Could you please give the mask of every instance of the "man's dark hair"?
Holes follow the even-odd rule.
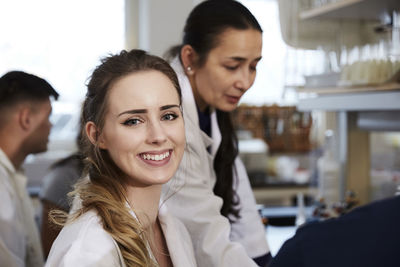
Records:
[[[11,71],[3,75],[0,79],[0,108],[14,105],[19,102],[26,101],[41,101],[46,99],[52,95],[57,101],[59,95],[51,85],[44,79],[34,75],[20,71]]]

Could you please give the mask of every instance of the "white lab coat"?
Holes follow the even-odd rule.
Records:
[[[121,252],[115,240],[103,228],[99,217],[95,211],[89,211],[64,226],[57,238],[53,244],[45,267],[87,267],[91,266],[102,267],[117,267],[115,266],[125,267]],[[167,244],[173,266],[178,267],[187,267],[196,266],[193,248],[189,235],[182,223],[169,214],[165,206],[161,205],[158,216]],[[132,210],[132,215],[135,216]]]
[[[15,267],[43,267],[43,255],[37,226],[34,219],[34,209],[30,198],[26,189],[27,178],[20,170],[16,170],[4,152],[0,148],[0,266]]]
[[[222,206],[222,199],[213,193],[216,177],[213,168],[213,160],[221,139],[215,112],[212,115],[212,138],[209,137],[200,129],[198,115],[194,98],[190,84],[178,58],[175,58],[171,64],[177,73],[183,96],[183,110],[187,144],[184,156],[179,169],[174,178],[166,186],[163,193],[173,191],[169,187],[174,183],[184,185],[167,200],[168,209],[183,222],[191,235],[194,246],[197,263],[200,267],[257,266],[251,258],[262,256],[269,251],[265,234],[265,230],[257,210],[255,201],[244,166],[238,157],[235,162],[238,176],[238,185],[237,192],[240,198],[241,214],[241,219],[231,225],[227,219],[219,213]],[[211,155],[206,149],[211,145]]]

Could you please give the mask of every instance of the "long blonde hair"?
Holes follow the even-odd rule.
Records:
[[[91,180],[77,184],[74,194],[78,196],[82,201],[81,209],[73,216],[77,217],[90,210],[95,210],[101,219],[104,229],[109,233],[119,246],[126,266],[159,266],[151,256],[148,248],[149,240],[140,222],[131,215],[129,206],[127,206],[126,193],[122,180],[125,175],[116,165],[111,158],[108,152],[91,143],[86,134],[82,134],[81,145],[83,154],[86,158],[86,172]],[[107,111],[107,101],[109,92],[115,82],[125,76],[132,73],[149,70],[158,70],[170,79],[177,91],[181,101],[181,92],[176,74],[167,62],[158,57],[150,55],[141,50],[122,51],[118,54],[104,58],[101,63],[94,71],[88,84],[88,89],[82,110],[81,125],[85,125],[90,121],[96,125],[99,136],[104,126],[104,118]]]

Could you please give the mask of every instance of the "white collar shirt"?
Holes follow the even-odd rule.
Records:
[[[0,266],[15,267],[34,267],[43,266],[43,255],[41,247],[38,229],[34,219],[34,209],[30,198],[26,189],[27,178],[20,170],[16,170],[5,153],[0,148]]]

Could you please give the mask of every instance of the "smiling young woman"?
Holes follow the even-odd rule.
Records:
[[[108,111],[105,116],[104,126],[97,140],[100,148],[107,151],[114,162],[126,177],[126,183],[135,188],[166,183],[173,175],[177,169],[182,157],[185,143],[184,127],[179,96],[169,78],[159,71],[149,70],[148,71],[130,74],[116,81],[108,95]],[[98,131],[94,122],[89,122],[86,127],[90,138],[94,143]]]
[[[165,205],[159,206],[162,185],[170,180],[176,171],[182,158],[185,146],[185,135],[183,117],[181,109],[181,94],[176,74],[166,62],[160,58],[149,55],[139,49],[105,58],[95,70],[88,85],[88,90],[84,103],[82,113],[83,136],[82,141],[83,153],[86,157],[87,178],[78,184],[74,192],[76,203],[73,213],[53,244],[47,263],[50,266],[196,266],[191,240],[184,226],[168,214]]]

